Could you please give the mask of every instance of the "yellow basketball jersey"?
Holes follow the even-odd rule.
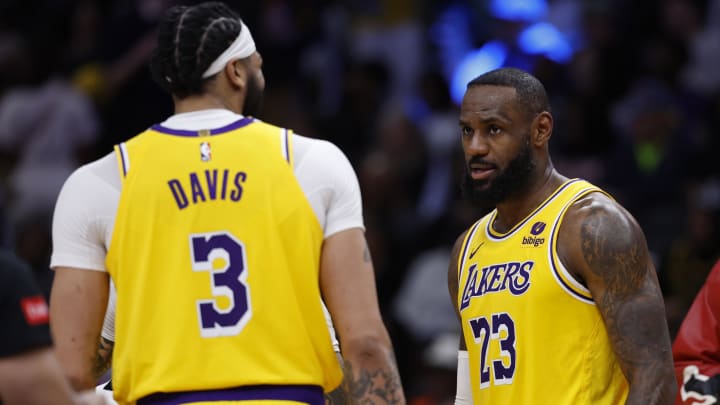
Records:
[[[113,384],[115,395],[125,405],[153,393],[207,390],[253,385],[305,385],[322,387],[326,391],[336,388],[342,377],[321,306],[319,286],[319,262],[324,233],[292,170],[292,138],[288,131],[247,117],[223,128],[204,131],[181,131],[155,126],[115,148],[123,181],[120,200],[106,264],[117,289],[116,340],[113,358]]]
[[[559,260],[557,252],[557,234],[565,212],[572,202],[589,193],[602,191],[589,183],[576,179],[564,183],[534,211],[507,233],[501,235],[491,228],[497,211],[491,212],[471,227],[466,235],[458,261],[459,284],[457,301],[468,351],[474,404],[551,404],[555,405],[600,404],[623,404],[627,395],[628,384],[616,360],[601,316],[588,290],[571,276]]]

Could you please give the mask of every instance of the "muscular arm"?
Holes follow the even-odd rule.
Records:
[[[672,404],[675,398],[676,386],[674,376],[668,327],[666,321],[663,298],[642,230],[628,212],[604,195],[594,193],[579,200],[569,209],[560,231],[558,245],[560,254],[569,269],[586,283],[604,320],[613,349],[630,387],[626,404]]]
[[[459,278],[458,263],[463,241],[467,231],[458,237],[451,252],[447,278],[448,285],[449,297],[452,303],[461,326],[461,332],[459,340],[456,388],[455,405],[473,404],[469,370],[469,362],[466,343],[462,329],[462,322],[457,304],[458,300],[458,288]]]
[[[114,346],[114,342],[106,338],[101,336],[98,343],[95,360],[93,364],[93,376],[96,381],[102,376],[109,370],[111,366],[112,354]]]
[[[391,342],[381,317],[377,297],[373,268],[363,231],[357,227],[336,233],[325,240],[321,259],[320,280],[323,297],[332,316],[342,349],[344,374],[343,388],[352,403],[397,404],[404,404],[405,400]]]
[[[448,273],[447,278],[449,295],[459,321],[460,323],[460,313],[457,305],[458,295],[458,263],[461,247],[467,231],[458,237],[454,245],[452,250],[448,267]],[[463,352],[467,350],[463,335],[461,335],[459,343],[459,350]]]
[[[96,374],[104,368],[102,363],[109,353],[107,349],[100,351],[100,335],[107,304],[109,276],[104,272],[64,267],[55,268],[55,275],[51,292],[50,309],[50,324],[55,346],[55,351],[65,374],[76,390],[93,389],[96,382]]]

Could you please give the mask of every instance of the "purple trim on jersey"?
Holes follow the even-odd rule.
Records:
[[[244,117],[244,118],[222,127],[209,130],[210,135],[215,135],[231,131],[245,126],[253,122],[255,118],[249,117]],[[171,135],[190,137],[195,137],[199,136],[200,131],[172,129],[165,127],[160,124],[156,124],[151,127],[152,130]]]
[[[321,387],[312,385],[292,385],[278,386],[267,385],[263,386],[247,386],[227,389],[168,393],[157,393],[142,398],[137,401],[137,405],[178,405],[187,403],[213,401],[269,400],[302,402],[312,405],[324,405],[324,395]]]
[[[123,147],[123,143],[122,143],[118,145],[118,149],[120,156],[121,163],[123,172],[123,177],[126,177],[127,175],[126,158]]]
[[[285,147],[286,155],[285,157],[288,163],[290,163],[290,156],[289,137],[289,133],[287,129],[284,129]]]
[[[458,273],[458,283],[462,277],[462,273],[465,266],[467,250],[473,239],[476,231],[483,219],[481,219],[472,227],[463,246],[460,263],[460,267]]]
[[[587,297],[579,293],[565,281],[555,264],[555,259],[557,258],[559,264],[560,260],[556,255],[553,247],[555,239],[556,232],[559,228],[560,222],[560,215],[555,221],[550,235],[549,248],[549,259],[550,265],[555,277],[562,285],[566,291],[582,301],[591,304],[595,304],[594,300]],[[590,191],[595,191],[592,189],[586,189],[576,195],[571,201],[575,201],[576,199]],[[569,278],[573,276],[568,274]]]
[[[555,197],[572,184],[576,182],[581,181],[580,179],[574,179],[567,182],[563,185],[557,190],[540,206],[535,209],[532,214],[525,218],[522,222],[518,224],[505,234],[501,236],[496,236],[492,234],[491,226],[494,221],[494,217],[490,220],[488,222],[486,229],[486,233],[490,239],[499,240],[505,239],[514,233],[533,217],[541,210],[552,201]]]

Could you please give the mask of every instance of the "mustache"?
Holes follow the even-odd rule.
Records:
[[[474,156],[469,160],[467,161],[466,165],[469,170],[471,165],[475,164],[479,165],[496,167],[496,164],[483,158],[479,156]]]

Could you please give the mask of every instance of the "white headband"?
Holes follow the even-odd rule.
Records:
[[[203,74],[202,77],[204,79],[216,74],[221,71],[230,60],[235,59],[242,59],[248,57],[254,53],[256,49],[254,41],[247,26],[241,21],[241,29],[239,35],[234,41],[208,68]]]

